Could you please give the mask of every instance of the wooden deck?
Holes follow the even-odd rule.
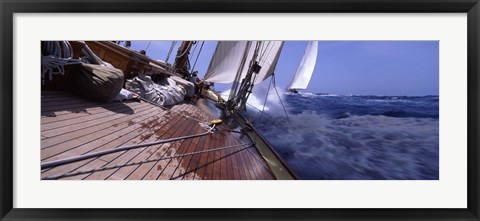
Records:
[[[138,100],[122,102],[98,103],[86,100],[61,92],[42,91],[41,100],[41,162],[44,163],[108,149],[134,144],[146,143],[171,138],[202,133],[207,131],[199,122],[208,122],[219,117],[200,104],[186,103],[174,106],[169,110]],[[226,124],[219,124],[218,132],[204,136],[187,139],[114,153],[42,170],[41,179],[106,180],[104,179],[121,180],[152,180],[177,179],[194,180],[266,180],[275,179],[270,169],[255,147],[248,145],[232,147],[226,149],[201,153],[162,160],[157,159],[205,150],[242,144],[251,144],[250,138],[242,134],[231,132]],[[197,120],[185,117],[185,115],[197,118]],[[102,170],[113,166],[117,168]],[[126,164],[134,164],[127,166],[121,166]]]

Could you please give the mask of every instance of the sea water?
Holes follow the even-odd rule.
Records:
[[[388,180],[392,179],[409,180],[437,180],[439,176],[439,96],[351,96],[330,94],[294,93],[284,95],[282,99],[285,106],[288,118],[279,110],[273,111],[271,107],[263,115],[256,108],[248,108],[247,114],[257,128],[300,179],[331,180]]]

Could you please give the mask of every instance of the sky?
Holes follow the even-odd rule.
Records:
[[[413,96],[438,95],[439,91],[439,41],[319,41],[317,60],[313,75],[305,92],[318,93],[329,93],[347,95],[373,95],[396,96]],[[275,71],[277,87],[285,89],[289,84],[304,53],[307,43],[306,41],[286,41],[282,51]],[[199,57],[194,69],[198,71],[201,78],[205,75],[216,46],[217,41],[206,41],[200,53],[201,41],[191,49],[191,65],[195,64],[195,58]],[[147,55],[156,60],[166,60],[172,41],[133,41],[131,48],[138,51],[147,49]],[[174,57],[181,41],[178,41],[168,62],[173,63]],[[215,84],[215,89],[221,91],[229,89],[229,85]]]

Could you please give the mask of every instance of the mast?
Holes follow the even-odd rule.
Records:
[[[256,59],[257,59],[259,50],[261,45],[261,41],[257,41],[256,44],[255,48],[254,53],[250,61],[249,67],[247,73],[245,77],[242,81],[239,90],[238,88],[238,92],[233,100],[229,106],[227,104],[227,109],[231,109],[235,108],[240,111],[244,111],[247,100],[252,91],[256,75],[260,72],[261,67]],[[234,91],[233,89],[232,87],[232,91]]]
[[[177,54],[175,58],[174,64],[173,66],[175,70],[175,72],[183,76],[184,77],[188,77],[190,74],[188,70],[190,69],[190,62],[188,56],[189,56],[192,45],[196,43],[195,41],[183,41],[181,45],[178,49]]]
[[[262,82],[273,74],[274,70],[279,58],[283,45],[283,41],[220,41],[216,48],[208,69],[205,75],[205,81],[216,83],[232,83],[228,100],[225,105],[228,113],[234,110],[245,111],[245,105],[254,86]]]
[[[246,63],[250,48],[253,42],[249,41],[248,41],[245,47],[245,50],[243,55],[234,80],[232,86],[229,97],[227,103],[227,110],[232,110],[235,108],[235,104],[236,104],[234,101],[236,97],[240,83],[240,81],[242,76],[244,65],[242,65]]]
[[[244,60],[242,60],[242,67],[239,71],[232,86],[231,92],[227,106],[227,110],[231,110],[235,109],[242,112],[246,110],[246,104],[249,97],[255,84],[259,84],[273,74],[283,46],[283,41],[255,41],[250,43],[251,46],[249,47],[248,52],[245,52]],[[240,84],[240,79],[242,79]]]

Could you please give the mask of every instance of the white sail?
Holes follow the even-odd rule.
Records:
[[[241,84],[246,77],[252,60],[256,60],[261,67],[259,73],[253,75],[249,81],[252,81],[254,85],[259,84],[273,74],[281,52],[283,45],[283,41],[249,41],[250,46],[248,50],[244,55],[242,63],[243,65],[239,67],[239,71],[234,83],[232,86],[230,93],[229,100],[231,100],[238,96]],[[258,46],[258,52],[254,59],[255,49],[256,51]]]
[[[308,85],[314,70],[316,62],[317,56],[318,46],[318,42],[316,41],[310,41],[307,46],[303,57],[290,84],[287,89],[306,89]]]
[[[240,82],[246,75],[255,50],[255,46],[249,47],[248,41],[220,41],[217,45],[216,49],[211,61],[207,72],[204,78],[205,81],[217,83],[232,83],[235,79],[235,77],[239,70],[241,71],[239,78]],[[282,41],[262,41],[261,44],[257,61],[258,61],[261,68],[260,72],[256,76],[254,84],[258,84],[273,74],[276,64],[278,60],[283,43]],[[240,67],[245,53],[247,53],[245,62],[242,67]],[[250,45],[256,45],[257,41],[253,41]]]
[[[232,83],[234,80],[242,61],[244,54],[248,47],[247,41],[219,41],[217,45],[216,49],[211,61],[207,72],[205,75],[204,80],[209,82],[220,83]]]
[[[254,84],[260,83],[266,79],[273,74],[281,52],[283,45],[283,41],[261,41],[260,50],[259,48],[258,58],[256,59],[261,67],[260,72],[255,76],[255,80]],[[251,46],[248,54],[247,59],[242,70],[242,74],[240,79],[242,79],[246,76],[250,62],[249,62],[252,58],[255,50],[255,46]],[[253,41],[251,45],[256,45],[257,41]]]
[[[260,67],[260,71],[247,80],[253,82],[254,85],[260,83],[273,74],[283,46],[283,41],[220,41],[217,45],[216,49],[211,61],[207,72],[205,75],[204,80],[208,82],[221,83],[233,83],[230,93],[229,100],[232,100],[237,97],[242,83],[246,77],[252,60],[256,61]]]

